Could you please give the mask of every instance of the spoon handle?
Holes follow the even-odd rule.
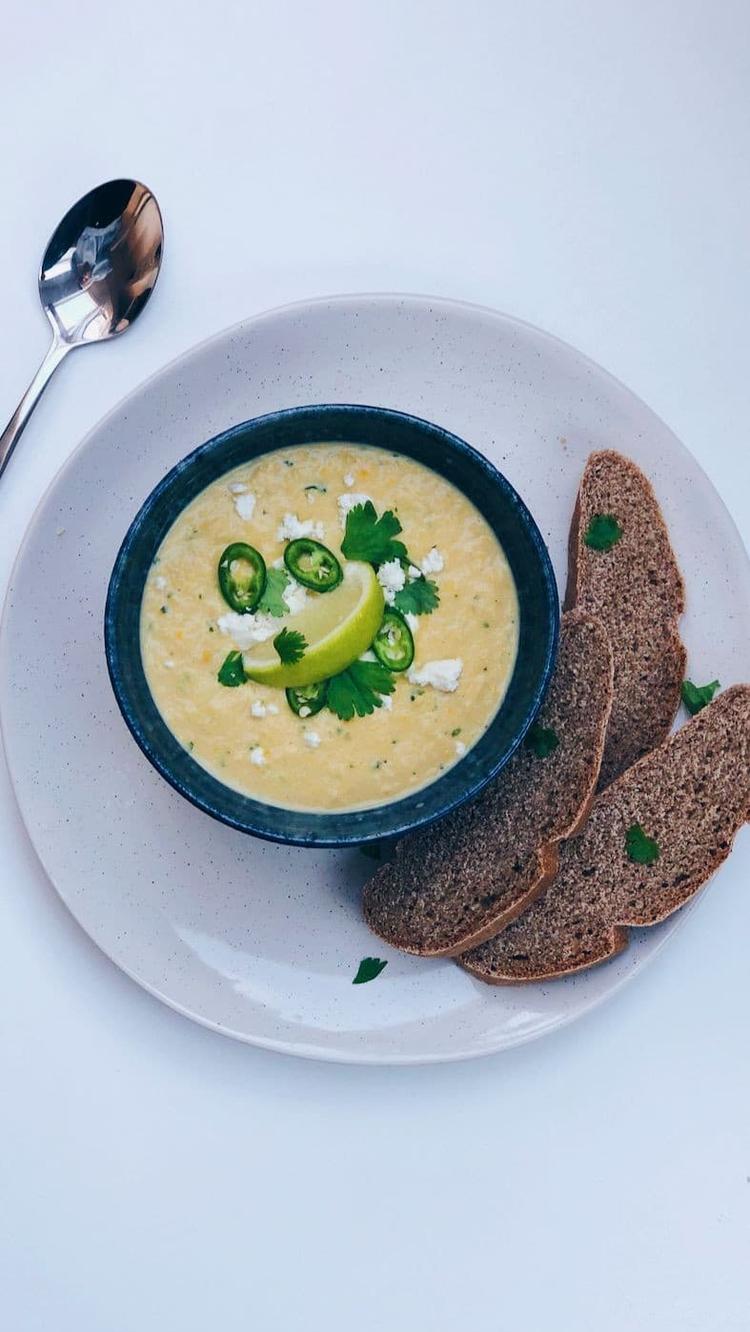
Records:
[[[52,341],[43,361],[7,426],[0,437],[0,476],[4,472],[14,448],[24,429],[42,393],[53,373],[72,347],[57,337],[53,337]]]

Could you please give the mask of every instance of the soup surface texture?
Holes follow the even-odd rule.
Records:
[[[141,650],[149,687],[167,726],[198,762],[224,784],[266,803],[297,809],[339,811],[388,803],[428,784],[456,762],[483,734],[503,700],[512,673],[518,644],[518,604],[513,578],[498,540],[474,505],[446,479],[405,456],[361,445],[322,443],[266,453],[214,481],[182,512],[164,538],[146,582],[141,610]],[[322,542],[351,573],[341,547],[347,533],[373,532],[369,500],[378,520],[390,510],[409,557],[374,564],[386,606],[401,612],[413,636],[414,656],[410,668],[387,674],[377,662],[365,669],[374,690],[364,689],[373,711],[345,719],[328,705],[308,708],[301,694],[294,712],[284,690],[244,678],[241,650],[250,648],[253,631],[271,648],[278,633],[330,593],[303,589],[283,567],[283,552],[295,535]],[[216,573],[225,548],[239,541],[261,552],[267,571],[266,599],[248,615],[229,610]],[[341,687],[330,690],[331,705],[341,710]]]

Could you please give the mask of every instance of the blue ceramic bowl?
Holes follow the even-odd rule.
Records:
[[[146,500],[127,533],[111,575],[105,614],[106,655],[112,685],[125,721],[144,754],[173,787],[199,808],[239,830],[272,840],[307,846],[343,846],[396,836],[437,819],[476,795],[500,770],[518,746],[544,699],[555,659],[559,624],[559,608],[555,579],[546,547],[532,516],[508,481],[478,452],[456,436],[419,418],[368,406],[322,405],[280,411],[237,425],[196,449],[169,472]],[[274,449],[321,441],[342,441],[378,446],[415,458],[455,484],[483,514],[506,553],[516,584],[520,606],[519,654],[505,700],[483,736],[454,767],[423,789],[382,806],[351,812],[318,813],[283,809],[245,796],[226,786],[195,762],[166,726],[149,691],[140,652],[139,619],[145,581],[161,541],[181,511],[213,480],[249,460]]]

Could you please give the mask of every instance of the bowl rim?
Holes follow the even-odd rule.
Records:
[[[484,454],[459,436],[425,418],[391,408],[361,403],[312,403],[283,408],[235,423],[198,445],[172,466],[142,502],[123,537],[109,578],[104,615],[105,658],[111,686],[124,722],[144,756],[175,791],[204,813],[241,832],[270,842],[312,848],[346,848],[381,842],[431,825],[478,796],[516,752],[539,710],[548,689],[558,650],[561,614],[557,584],[549,552],[532,513],[508,479]],[[483,737],[443,774],[427,784],[381,805],[345,810],[320,812],[270,804],[243,794],[222,782],[181,747],[182,762],[194,766],[217,790],[216,800],[200,795],[177,773],[149,737],[123,679],[115,624],[123,578],[132,552],[157,503],[195,464],[245,433],[280,426],[294,418],[310,420],[325,416],[345,418],[353,413],[361,419],[395,421],[438,440],[480,470],[495,489],[500,491],[530,540],[538,559],[546,608],[545,625],[547,636],[542,668],[521,722],[500,755],[437,808],[422,814],[415,807],[421,795],[464,767]],[[329,831],[331,823],[349,819],[353,822],[391,810],[401,810],[405,818],[394,815],[392,828]],[[240,818],[221,806],[219,792],[242,798],[249,814]],[[292,815],[310,822],[310,831],[292,833],[271,825]],[[180,745],[164,720],[148,690],[159,724],[176,744]],[[252,454],[256,458],[285,446],[277,442]],[[144,679],[139,633],[135,638],[135,649]],[[485,735],[502,709],[502,703],[487,725]],[[254,811],[264,811],[265,817],[259,821]],[[179,512],[194,498],[187,497]],[[461,482],[451,481],[461,491]]]

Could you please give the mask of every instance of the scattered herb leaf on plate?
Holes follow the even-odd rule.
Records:
[[[590,521],[584,537],[585,544],[592,549],[598,551],[608,551],[620,540],[623,534],[623,529],[615,516],[610,514],[594,514]]]
[[[387,960],[376,958],[368,957],[361,960],[356,974],[352,982],[354,984],[361,984],[370,982],[379,976],[387,964]]]
[[[544,758],[550,755],[559,745],[559,738],[554,729],[535,724],[529,729],[525,740],[526,746],[532,750],[537,757]]]
[[[626,849],[629,859],[635,863],[649,865],[658,860],[660,853],[659,843],[647,835],[640,824],[634,823],[628,828],[626,836]]]
[[[689,680],[684,680],[681,687],[681,695],[683,703],[691,715],[695,715],[710,703],[720,686],[720,682],[715,680],[708,684],[701,686],[697,686]]]

